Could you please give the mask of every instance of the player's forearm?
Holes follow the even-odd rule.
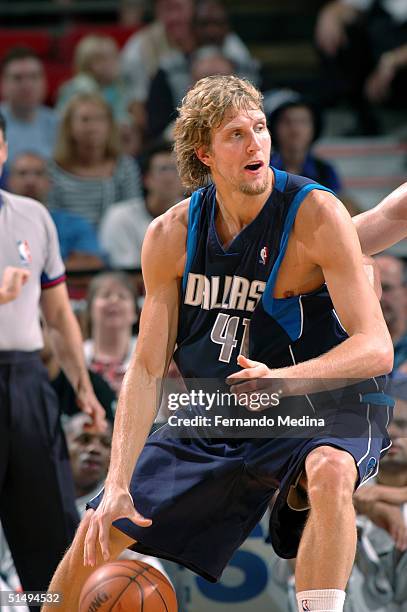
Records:
[[[158,377],[152,376],[140,361],[135,358],[134,366],[132,365],[124,378],[120,393],[115,419],[110,466],[106,481],[106,486],[112,485],[124,488],[128,487],[134,467],[143,448],[157,412],[159,400],[159,392]]]
[[[57,360],[76,393],[82,388],[86,388],[91,387],[91,384],[84,356],[82,335],[76,317],[70,309],[64,309],[49,325],[50,337]]]
[[[352,220],[356,228],[363,252],[368,255],[373,255],[395,244],[407,236],[407,184],[406,182],[390,194],[375,207],[363,213],[352,218]]]
[[[330,379],[330,388],[341,387],[371,377],[386,374],[392,369],[393,349],[390,340],[385,337],[378,339],[359,333],[352,336],[326,353],[318,357],[289,367],[272,370],[272,377],[284,379],[284,395],[300,395],[321,391],[320,379]],[[322,389],[327,389],[325,380]]]

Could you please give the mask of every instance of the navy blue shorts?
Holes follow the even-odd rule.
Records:
[[[287,504],[287,497],[290,487],[297,479],[303,468],[306,457],[315,448],[326,445],[347,451],[353,456],[358,469],[358,484],[377,473],[380,455],[391,445],[386,432],[392,409],[392,400],[381,392],[357,397],[352,416],[367,433],[362,437],[340,437],[332,435],[322,435],[311,438],[299,437],[238,439],[175,438],[171,436],[169,425],[165,425],[150,435],[140,456],[131,481],[130,489],[135,506],[139,512],[153,521],[149,528],[138,527],[127,519],[120,519],[113,524],[137,542],[132,548],[136,551],[170,560],[183,565],[210,581],[217,581],[234,552],[243,542],[262,517],[274,495],[270,524],[270,535],[272,544],[278,555],[285,558],[295,558],[308,511],[294,511]],[[103,491],[87,505],[95,510],[101,500]]]

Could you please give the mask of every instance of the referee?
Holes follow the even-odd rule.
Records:
[[[94,395],[84,361],[80,330],[70,306],[65,283],[64,267],[60,256],[56,230],[45,207],[32,199],[15,196],[0,189],[0,460],[0,517],[24,591],[45,591],[58,563],[73,537],[78,521],[68,455],[60,424],[58,402],[48,380],[46,370],[39,357],[42,341],[40,322],[40,308],[50,330],[53,343],[61,365],[76,392],[78,406],[93,418],[94,424],[101,430],[105,429],[104,412]],[[0,113],[0,171],[7,158],[6,129],[4,117]]]

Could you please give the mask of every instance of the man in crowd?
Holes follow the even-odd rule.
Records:
[[[146,153],[142,167],[144,184],[146,194],[144,200],[137,199],[117,204],[109,209],[102,221],[100,231],[100,240],[103,248],[107,253],[112,266],[118,268],[137,268],[141,266],[141,249],[145,233],[152,220],[162,214],[172,206],[182,197],[183,189],[178,175],[175,158],[170,144],[165,142],[152,146]]]
[[[395,371],[402,367],[407,361],[407,293],[404,280],[405,269],[404,268],[404,263],[401,259],[389,254],[383,254],[376,257],[375,261],[379,269],[382,288],[381,304],[385,320],[387,324],[394,346],[394,369]]]
[[[2,64],[1,82],[2,100],[0,108],[7,122],[9,149],[9,162],[12,162],[17,154],[26,150],[28,142],[31,150],[46,158],[51,158],[56,138],[58,120],[56,111],[43,105],[46,94],[46,78],[43,63],[31,49],[21,47],[12,49],[4,58]]]

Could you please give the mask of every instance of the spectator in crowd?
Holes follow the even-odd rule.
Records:
[[[136,342],[136,338],[133,334],[133,329],[138,317],[138,313],[135,292],[129,278],[122,272],[107,272],[98,275],[93,278],[89,286],[87,305],[88,316],[90,331],[90,338],[84,342],[85,357],[89,368],[103,377],[118,394]]]
[[[94,227],[85,219],[78,215],[59,209],[50,209],[49,211],[57,229],[61,255],[67,271],[99,269],[104,266],[103,256]],[[8,181],[8,188],[12,193],[37,200],[47,206],[48,196],[51,185],[46,160],[37,153],[25,152],[17,155],[10,166]]]
[[[42,319],[43,347],[41,351],[41,359],[47,370],[49,379],[58,399],[60,414],[71,416],[80,412],[79,406],[77,404],[75,398],[75,391],[61,368],[52,344],[48,328],[45,321]],[[88,368],[88,372],[95,395],[105,411],[106,419],[112,423],[113,421],[117,398],[115,392],[104,378],[100,375]]]
[[[101,432],[92,427],[87,416],[82,414],[76,414],[64,421],[64,427],[74,482],[77,508],[80,516],[84,514],[87,502],[99,492],[106,477],[110,459],[112,432],[112,427],[110,423],[106,431]]]
[[[223,75],[232,74],[248,78],[257,85],[259,80],[258,62],[253,59],[241,39],[235,33],[230,32],[227,14],[223,5],[217,0],[201,0],[196,3],[194,14],[194,22],[195,44],[189,53],[183,53],[178,50],[169,51],[163,56],[151,81],[146,102],[147,122],[147,136],[151,140],[162,136],[164,130],[175,119],[176,111],[187,91],[200,78],[217,74]]]
[[[400,370],[407,373],[407,295],[404,278],[405,272],[405,267],[402,260],[390,254],[383,254],[375,257],[376,263],[380,272],[382,288],[381,304],[384,317],[392,339],[394,347],[394,371]]]
[[[389,426],[389,433],[393,444],[382,459],[377,477],[371,485],[359,488],[355,495],[354,500],[357,512],[365,516],[358,519],[359,527],[359,540],[355,566],[349,587],[349,599],[355,605],[352,609],[358,612],[406,612],[407,607],[407,421],[407,379],[403,378],[393,382],[391,392],[396,401],[393,420]]]
[[[147,2],[147,0],[120,0],[118,8],[118,24],[127,28],[130,27],[138,27],[142,25]]]
[[[352,214],[359,212],[355,204],[344,194],[342,182],[335,168],[328,162],[315,155],[312,150],[313,145],[320,135],[322,126],[321,116],[315,105],[296,92],[289,90],[277,90],[266,93],[264,103],[273,145],[271,163],[274,167],[310,178],[333,190],[344,203]]]
[[[100,229],[100,239],[103,249],[107,252],[111,265],[116,268],[141,268],[141,249],[144,236],[148,226],[154,218],[162,214],[182,197],[183,188],[179,178],[174,154],[171,145],[167,143],[158,143],[150,148],[145,154],[143,166],[143,177],[146,194],[144,200],[140,198],[121,203],[109,209],[102,221]]]
[[[0,106],[1,111],[7,121],[8,137],[9,162],[12,162],[17,154],[26,150],[28,143],[31,150],[46,158],[51,158],[56,139],[58,123],[58,117],[54,110],[43,105],[46,95],[46,78],[42,62],[32,50],[20,47],[12,49],[3,59],[1,80],[2,102]]]
[[[179,54],[168,55],[162,61],[159,69],[152,81],[146,105],[147,117],[147,136],[152,140],[162,137],[167,136],[176,117],[176,110],[187,91],[195,82],[204,77],[214,75],[229,75],[235,72],[234,64],[223,52],[220,47],[211,46],[199,48],[192,54],[189,63]],[[185,81],[182,89],[181,80]],[[171,133],[168,138],[172,140]]]
[[[66,104],[60,127],[54,159],[49,168],[52,182],[49,197],[49,208],[60,208],[84,217],[97,226],[104,212],[114,203],[140,195],[141,191],[138,167],[134,160],[120,153],[118,133],[110,107],[100,95],[93,93],[76,95]]]
[[[260,82],[259,67],[259,62],[251,55],[249,50],[237,34],[231,31],[227,12],[221,0],[197,0],[194,18],[194,29],[196,37],[197,46],[216,46],[220,48],[224,56],[233,62],[235,72],[238,76],[247,78],[256,85],[258,86]]]
[[[145,122],[144,104],[147,99],[150,82],[159,68],[161,60],[170,52],[177,51],[183,54],[190,54],[195,47],[195,39],[192,25],[194,5],[193,0],[154,0],[155,20],[150,24],[134,34],[127,42],[122,51],[122,73],[129,91],[129,95],[131,102],[129,107],[138,125],[144,126]]]
[[[315,33],[316,43],[322,55],[324,69],[324,87],[328,104],[344,97],[352,103],[357,112],[359,130],[363,133],[375,133],[378,128],[375,117],[370,108],[370,104],[385,102],[393,106],[405,107],[407,98],[407,3],[388,0],[333,0],[322,8],[317,20]]]
[[[57,102],[57,109],[62,111],[67,102],[77,93],[100,93],[112,109],[116,121],[121,122],[125,121],[127,117],[127,107],[128,101],[124,85],[120,78],[119,52],[117,44],[112,37],[92,34],[82,38],[75,48],[74,63],[75,76],[60,87]]]

